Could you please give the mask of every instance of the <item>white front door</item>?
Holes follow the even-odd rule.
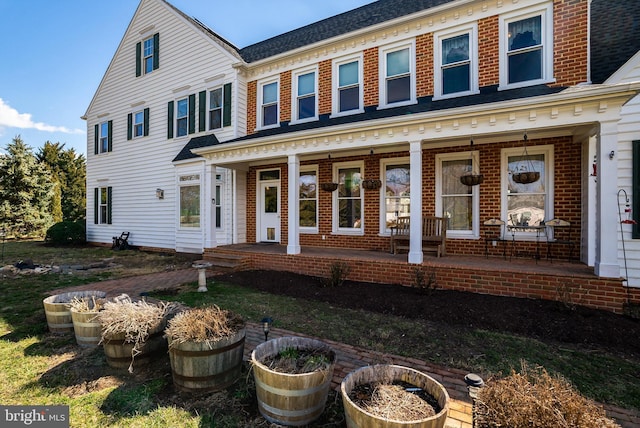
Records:
[[[280,191],[280,186],[279,182],[272,181],[268,182],[260,182],[259,207],[259,231],[258,235],[260,242],[280,242],[280,199],[279,195]]]

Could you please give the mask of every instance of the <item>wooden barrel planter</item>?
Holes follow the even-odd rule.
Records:
[[[347,427],[351,428],[444,428],[449,410],[449,396],[445,388],[438,382],[429,376],[419,371],[406,367],[395,365],[375,365],[360,368],[348,374],[341,383],[341,391]],[[407,383],[423,390],[436,400],[441,410],[432,417],[409,421],[401,421],[384,418],[374,415],[364,410],[350,399],[349,395],[357,385],[374,384],[381,382],[402,382]]]
[[[135,343],[126,340],[124,333],[115,334],[107,336],[103,336],[103,347],[107,362],[110,367],[117,368],[129,368],[132,364],[133,358],[133,366],[148,364],[150,359],[167,351],[167,341],[164,336],[164,331],[165,323],[163,323],[151,330],[148,338],[139,348],[140,353],[132,357],[132,353]]]
[[[93,311],[89,312],[80,312],[70,307],[70,311],[77,344],[82,347],[96,347],[100,343],[101,337],[101,324],[97,318],[98,312]]]
[[[324,410],[332,378],[336,360],[335,352],[325,343],[314,339],[294,337],[282,337],[262,343],[255,348],[251,355],[252,367],[254,374],[259,411],[266,420],[272,423],[293,426],[300,426],[309,424],[320,416]],[[327,369],[301,374],[292,374],[274,371],[261,362],[267,357],[276,355],[281,351],[288,348],[311,350],[320,350],[325,354],[330,356],[331,364]]]
[[[223,389],[234,383],[240,375],[242,367],[246,329],[242,329],[232,336],[212,342],[194,342],[172,343],[172,338],[168,336],[169,344],[169,353],[174,384],[178,389],[195,392],[202,391],[215,391]]]
[[[106,296],[106,292],[96,291],[80,291],[76,292],[71,292],[50,296],[44,299],[43,303],[48,326],[50,332],[58,334],[64,334],[73,332],[74,330],[69,304],[74,298],[92,297],[103,298]]]

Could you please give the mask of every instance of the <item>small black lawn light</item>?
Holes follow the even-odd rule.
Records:
[[[268,336],[270,329],[270,327],[273,321],[272,318],[268,317],[266,317],[262,319],[261,322],[263,326],[263,330],[265,337],[265,341],[267,341]]]
[[[482,378],[478,375],[474,373],[470,373],[464,376],[464,380],[467,386],[468,391],[469,395],[472,400],[472,411],[473,427],[476,427],[476,412],[475,408],[479,390],[484,386],[484,382]]]

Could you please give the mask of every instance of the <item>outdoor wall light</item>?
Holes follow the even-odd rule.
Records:
[[[273,321],[272,318],[268,317],[266,317],[262,319],[261,322],[263,326],[263,330],[265,338],[265,341],[267,341],[268,335],[270,331],[270,327]]]
[[[612,149],[609,154],[609,159],[612,160],[614,158],[615,154],[615,153]]]
[[[159,199],[164,199],[164,191],[163,189],[157,188],[156,191],[156,197]]]

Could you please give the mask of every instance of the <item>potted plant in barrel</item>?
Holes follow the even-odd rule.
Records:
[[[272,423],[284,425],[300,426],[309,424],[319,417],[324,410],[336,361],[336,354],[326,343],[314,339],[297,337],[283,337],[267,341],[257,346],[251,354],[252,369],[254,373],[259,410],[263,417]]]
[[[168,345],[174,384],[180,389],[187,391],[215,391],[225,388],[235,382],[241,372],[243,357],[245,337],[245,322],[241,317],[231,312],[214,305],[206,307],[190,309],[179,313],[169,321],[165,333],[168,340]]]
[[[360,368],[348,374],[341,383],[341,390],[347,427],[352,428],[384,427],[391,428],[409,427],[414,428],[444,428],[449,408],[449,395],[443,386],[428,375],[410,368],[396,365],[375,365]]]

